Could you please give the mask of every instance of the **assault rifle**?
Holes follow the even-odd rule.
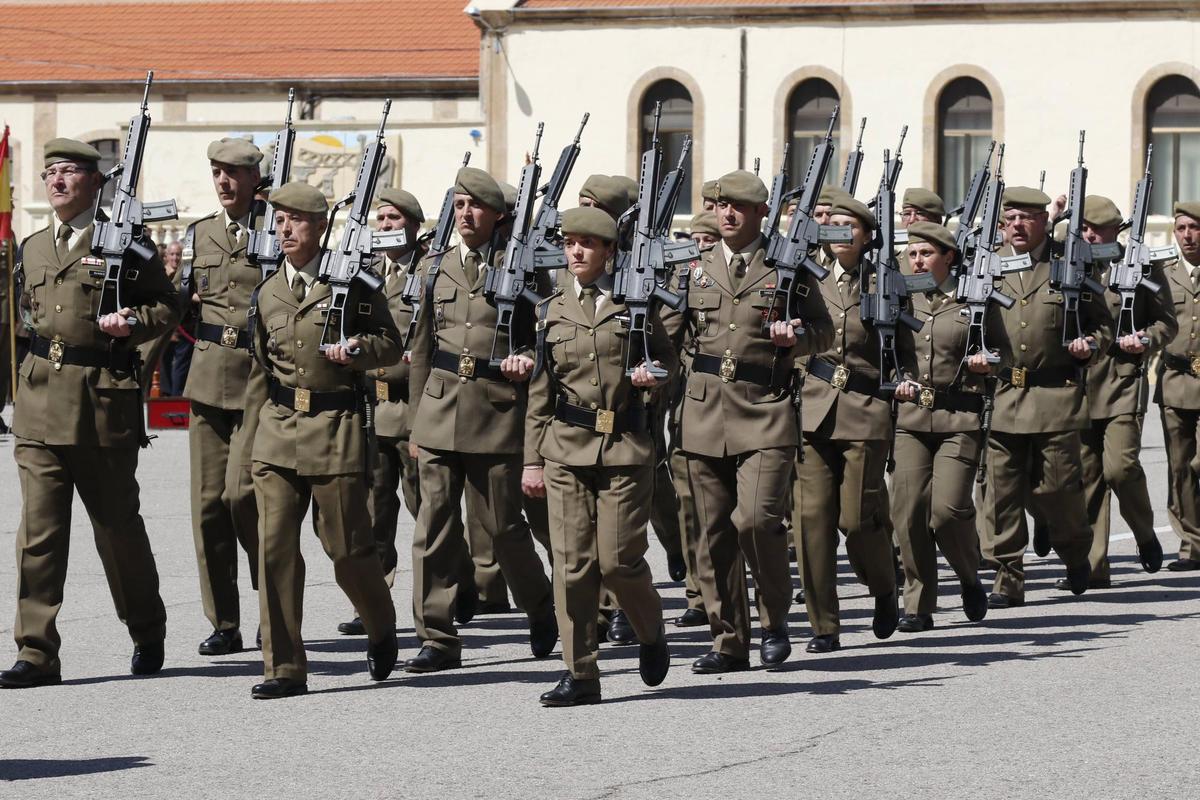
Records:
[[[842,178],[841,187],[844,191],[853,196],[857,189],[863,157],[862,142],[867,118],[863,117],[861,121],[855,148],[848,156],[844,173]]]
[[[273,206],[268,196],[267,200],[255,200],[251,206],[246,254],[248,260],[260,267],[264,280],[277,269],[284,259],[277,236]],[[276,133],[270,173],[264,177],[258,188],[263,189],[269,188],[272,194],[289,181],[295,132],[292,122],[292,112],[295,95],[294,89],[289,89],[287,111],[283,127]],[[255,226],[256,217],[261,220],[261,230]]]
[[[766,249],[770,249],[772,242],[781,236],[779,227],[786,201],[788,174],[788,159],[789,145],[785,142],[783,150],[781,165],[779,171],[772,180],[768,201],[768,210],[763,233],[766,239]]]
[[[1136,188],[1132,214],[1128,223],[1129,235],[1122,261],[1110,270],[1109,288],[1120,297],[1121,305],[1117,321],[1117,336],[1130,335],[1139,330],[1134,314],[1134,307],[1137,290],[1141,288],[1155,294],[1161,291],[1161,286],[1148,278],[1151,265],[1156,260],[1151,248],[1146,244],[1146,231],[1150,197],[1153,184],[1151,169],[1152,145],[1147,148],[1146,163],[1144,173]],[[1149,338],[1142,336],[1142,344],[1149,344]]]

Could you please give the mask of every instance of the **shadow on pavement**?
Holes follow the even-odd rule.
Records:
[[[88,775],[154,766],[146,756],[119,756],[88,759],[0,759],[0,780],[11,781]]]

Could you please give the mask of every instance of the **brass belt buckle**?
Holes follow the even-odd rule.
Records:
[[[220,345],[229,348],[237,348],[238,329],[233,326],[224,326],[221,334]]]
[[[294,407],[296,411],[307,413],[311,410],[311,391],[307,389],[297,388],[295,392]]]
[[[850,376],[850,371],[844,366],[837,366],[834,370],[831,382],[831,385],[838,390],[846,390]]]
[[[600,410],[596,411],[595,431],[604,434],[613,434],[615,423],[615,412],[610,410]]]
[[[1014,367],[1011,369],[1012,375],[1011,383],[1014,387],[1021,388],[1025,388],[1027,383],[1027,368],[1021,367]]]
[[[468,355],[463,355],[459,357],[457,374],[461,377],[473,377],[475,370],[475,357]]]
[[[65,346],[60,338],[56,337],[50,342],[47,359],[54,365],[55,370],[61,370],[64,356]]]
[[[375,380],[376,396],[376,400],[380,402],[385,402],[389,401],[389,386],[384,380]]]
[[[922,387],[918,397],[918,403],[921,408],[932,410],[934,405],[935,391],[929,387]]]
[[[730,356],[722,356],[719,368],[719,376],[723,382],[730,382],[735,380],[737,369],[737,358]]]
[[[1200,377],[1200,355],[1195,355],[1190,358],[1190,370],[1192,375],[1196,377]]]

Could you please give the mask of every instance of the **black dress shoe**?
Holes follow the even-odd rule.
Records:
[[[136,645],[131,661],[131,675],[150,675],[158,673],[162,668],[164,660],[164,642]]]
[[[875,598],[875,608],[872,623],[872,630],[877,639],[888,639],[895,631],[899,616],[896,593],[892,592],[886,595]]]
[[[712,651],[693,662],[691,669],[694,674],[717,674],[749,670],[749,659],[738,659],[718,652]]]
[[[1111,579],[1098,579],[1087,581],[1087,589],[1106,589],[1111,588]],[[1056,589],[1064,591],[1072,591],[1071,582],[1066,578],[1061,578],[1056,580],[1055,585]]]
[[[1066,580],[1068,589],[1075,595],[1081,595],[1090,588],[1091,568],[1089,561],[1084,561],[1077,565],[1068,567]]]
[[[530,619],[530,628],[529,639],[531,652],[535,658],[545,658],[551,654],[558,640],[559,632],[557,620],[552,608],[546,616],[538,620]]]
[[[372,680],[379,681],[386,680],[392,672],[396,664],[398,656],[398,646],[394,629],[390,635],[386,636],[381,643],[369,643],[367,650],[367,660],[369,673]]]
[[[466,625],[473,619],[478,610],[479,596],[477,587],[472,580],[458,583],[455,607],[455,620],[460,625]]]
[[[1000,609],[1023,606],[1025,602],[1023,598],[1016,598],[1000,593],[994,592],[988,595],[987,602],[989,608]]]
[[[1166,565],[1169,571],[1178,572],[1200,570],[1200,560],[1188,558],[1180,558]]]
[[[628,645],[637,643],[637,638],[626,614],[618,608],[613,613],[610,619],[610,625],[608,633],[608,641],[615,645]]]
[[[1035,523],[1033,535],[1033,547],[1035,554],[1042,558],[1050,554],[1051,548],[1049,530],[1046,525],[1039,523]]]
[[[357,636],[361,636],[366,635],[366,631],[365,626],[360,617],[356,616],[353,620],[346,622],[339,623],[337,627],[338,632],[344,635]]]
[[[822,654],[840,650],[840,637],[833,635],[818,635],[811,639],[806,647],[806,652],[812,654]]]
[[[969,621],[976,622],[983,620],[986,616],[988,608],[988,596],[981,583],[977,581],[973,584],[963,587],[961,594],[964,614]]]
[[[791,654],[792,650],[786,623],[775,629],[763,629],[761,634],[760,657],[763,665],[769,667],[776,666],[784,662]]]
[[[798,604],[803,604],[806,602],[805,597],[805,590],[803,586],[799,590],[794,597],[794,602]]]
[[[483,601],[478,604],[476,616],[505,614],[512,612],[512,606],[507,602]]]
[[[29,661],[19,660],[8,670],[0,672],[0,688],[11,689],[19,689],[60,684],[62,679],[60,672],[46,672],[39,669]]]
[[[279,699],[307,694],[307,683],[285,678],[275,678],[267,680],[252,687],[252,699]]]
[[[648,686],[657,686],[661,684],[667,675],[670,665],[670,654],[665,634],[665,630],[660,627],[658,638],[653,644],[639,644],[639,673],[644,684]]]
[[[212,656],[223,655],[240,652],[244,649],[240,630],[236,629],[216,630],[206,639],[199,644],[198,651],[199,655]]]
[[[1160,543],[1156,535],[1151,534],[1151,538],[1145,542],[1140,542],[1137,544],[1140,564],[1147,573],[1155,573],[1161,569],[1163,561],[1163,551]]]
[[[404,671],[412,673],[428,673],[462,667],[461,657],[452,656],[446,652],[428,645],[422,647],[417,656],[404,662]]]
[[[906,633],[917,633],[926,631],[934,627],[934,621],[932,615],[926,614],[905,614],[899,621],[895,630]]]
[[[674,625],[678,627],[695,627],[709,624],[707,614],[704,610],[697,608],[688,608],[674,621]]]
[[[576,679],[569,672],[564,675],[555,688],[541,695],[539,700],[544,707],[567,707],[601,703],[600,681],[596,679]]]
[[[670,553],[668,556],[668,573],[672,581],[679,582],[684,581],[687,575],[687,568],[686,561],[682,553]]]

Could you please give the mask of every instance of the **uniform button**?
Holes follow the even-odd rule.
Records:
[[[56,312],[61,313],[62,311],[62,306],[58,304],[56,304],[55,309]]]
[[[1027,351],[1027,345],[1023,344],[1021,344],[1019,349],[1023,352]]]
[[[930,355],[928,354],[924,354],[923,356],[924,360],[929,361],[930,359]]]
[[[922,375],[922,379],[927,381],[930,380],[930,374],[926,373]]]
[[[468,322],[466,324],[465,322],[465,327],[468,329],[472,328],[472,323]]]
[[[594,386],[598,386],[598,379],[594,378],[590,378],[590,384]]]
[[[468,298],[470,299],[474,299],[476,295],[475,294],[474,292],[469,292],[468,294]]]
[[[927,333],[924,337],[925,342],[926,341],[930,341],[931,340],[931,336],[928,334]]]
[[[840,354],[842,353],[843,349],[841,346],[837,346],[839,347],[836,347],[836,352]]]
[[[1198,320],[1198,317],[1194,315],[1190,319],[1194,322]],[[61,283],[61,279],[59,279],[60,284]]]
[[[466,384],[467,382],[467,378],[465,377],[460,377],[460,383],[462,384]]]
[[[588,334],[590,335],[594,335],[595,333],[595,329],[593,328],[589,328],[588,330]]]
[[[236,307],[232,305],[231,304],[228,308],[228,310],[232,312],[235,311],[236,311]]]
[[[843,334],[843,330],[842,328],[838,328],[835,332],[837,335],[841,335]]]
[[[376,373],[377,377],[381,378],[385,377],[386,373],[386,368],[377,368]]]
[[[63,283],[63,277],[62,279],[61,277],[56,279],[55,284],[58,285],[62,285]],[[1193,317],[1194,321],[1195,317]]]
[[[1192,332],[1194,333],[1190,333],[1189,335],[1191,339],[1195,339],[1196,337],[1196,333]]]
[[[304,317],[304,315],[298,313],[295,318],[298,320],[298,321],[303,319]]]
[[[735,331],[736,329],[736,324],[734,323],[730,323],[729,326],[729,330],[731,331]]]
[[[303,341],[297,341],[297,347],[298,349],[302,349],[304,345]]]
[[[738,298],[733,298],[732,302],[733,302],[734,305],[738,305],[740,303],[740,299]]]
[[[596,357],[596,353],[589,353],[588,356],[589,361],[594,361]]]
[[[298,374],[302,376],[306,374],[306,372],[305,368],[301,367],[299,368],[298,369]]]
[[[1021,301],[1021,305],[1023,306],[1027,306],[1028,304],[1028,300],[1026,299],[1022,299]]]
[[[232,288],[236,288],[237,286],[237,282],[233,280],[232,279],[229,283],[229,287]]]
[[[844,312],[838,314],[839,319],[844,319],[846,315],[845,314]]]
[[[724,351],[724,355],[728,356],[732,356],[732,352],[729,348]]]
[[[593,402],[589,404],[590,409],[595,410],[598,408],[597,403]]]

